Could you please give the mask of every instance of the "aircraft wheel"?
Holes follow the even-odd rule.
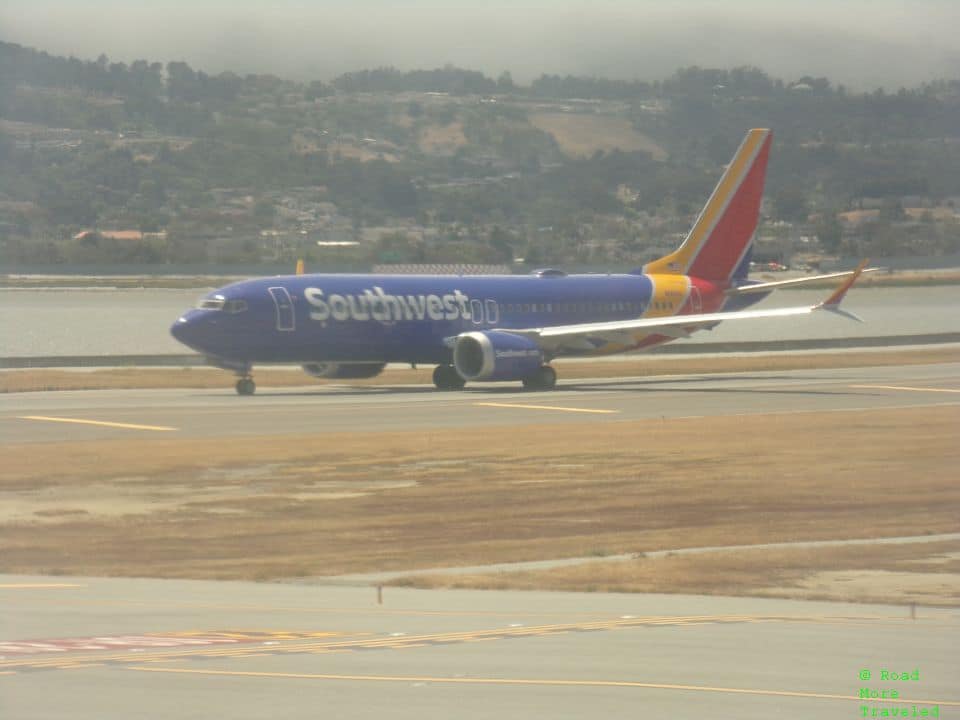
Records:
[[[461,389],[465,386],[466,382],[456,371],[453,366],[447,365],[438,365],[433,372],[433,381],[436,387],[441,390],[457,390]]]
[[[254,395],[256,388],[256,384],[252,378],[240,378],[236,384],[236,392],[240,395]]]
[[[532,390],[550,390],[555,388],[557,380],[556,372],[550,365],[542,365],[534,374],[523,379],[523,385],[525,389]]]

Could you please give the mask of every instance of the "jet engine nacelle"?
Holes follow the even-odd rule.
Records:
[[[534,374],[544,363],[543,352],[534,340],[522,336],[500,331],[479,331],[463,333],[456,338],[453,351],[455,369],[460,376],[469,381],[494,381],[521,380]]]
[[[303,364],[302,369],[308,374],[316,378],[337,379],[359,379],[370,378],[380,374],[385,367],[385,363],[327,363],[315,362]]]

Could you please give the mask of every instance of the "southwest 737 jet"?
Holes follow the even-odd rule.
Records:
[[[256,391],[251,373],[254,363],[295,363],[312,376],[330,378],[367,378],[379,374],[387,363],[437,364],[432,378],[437,389],[462,389],[467,382],[521,381],[526,388],[547,390],[555,387],[557,376],[550,364],[555,358],[604,355],[646,349],[728,321],[786,317],[826,310],[859,320],[838,306],[862,270],[774,282],[756,282],[747,280],[772,136],[770,129],[750,129],[683,243],[672,253],[630,273],[602,275],[570,275],[550,268],[522,276],[451,276],[299,274],[241,281],[210,293],[175,322],[170,331],[179,341],[205,355],[211,364],[237,372],[236,392],[246,396]],[[825,301],[812,306],[746,310],[778,287],[794,286],[829,278],[844,279]]]

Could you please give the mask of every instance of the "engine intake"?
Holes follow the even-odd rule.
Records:
[[[313,377],[331,379],[361,379],[370,378],[380,374],[385,367],[385,363],[325,363],[315,362],[303,364],[302,368],[305,372]]]
[[[487,381],[520,380],[530,376],[540,368],[544,361],[543,352],[535,341],[522,336],[500,331],[467,332],[457,336],[453,351],[455,369],[460,376],[469,381]]]

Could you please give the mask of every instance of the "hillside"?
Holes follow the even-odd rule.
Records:
[[[892,95],[851,93],[823,78],[775,79],[754,68],[720,70],[685,68],[655,84],[543,75],[526,87],[455,67],[404,72],[388,68],[348,73],[329,83],[298,83],[267,75],[208,74],[181,62],[136,61],[130,64],[59,57],[0,42],[0,249],[8,266],[286,262],[299,255],[334,267],[365,267],[374,262],[512,262],[636,266],[682,237],[748,127],[773,126],[776,139],[768,180],[760,249],[772,259],[847,254],[938,254],[960,252],[957,210],[960,205],[960,81],[936,81]]]

